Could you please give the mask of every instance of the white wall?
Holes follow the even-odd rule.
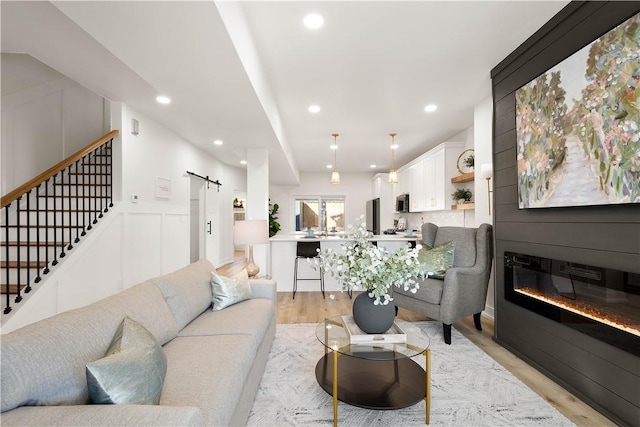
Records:
[[[295,221],[293,201],[296,197],[309,196],[345,196],[345,224],[353,223],[359,216],[365,214],[366,201],[372,199],[372,182],[373,174],[367,173],[340,173],[341,183],[337,185],[330,184],[330,172],[324,173],[300,173],[300,186],[270,186],[270,202],[278,204],[280,208],[278,218],[281,225],[280,233],[287,234],[295,231]]]
[[[100,137],[106,133],[104,99],[28,55],[3,53],[1,57],[2,91],[1,151],[2,155],[1,192],[6,194]]]
[[[493,214],[495,206],[492,199],[489,203],[488,195],[487,181],[480,176],[482,164],[492,163],[493,117],[493,109],[492,98],[490,97],[477,104],[474,110],[474,134],[476,175],[475,186],[475,208],[476,222],[478,225],[484,223],[493,224]],[[494,318],[495,296],[495,285],[494,270],[492,269],[489,285],[484,315],[493,319]],[[491,203],[491,215],[489,215],[488,204]],[[492,189],[494,180],[489,181]]]
[[[246,174],[244,170],[223,165],[210,154],[194,146],[159,124],[121,103],[112,103],[112,128],[121,130],[121,135],[114,140],[114,171],[120,171],[114,178],[114,196],[116,205],[61,262],[43,281],[36,285],[12,314],[3,317],[2,334],[66,310],[86,305],[153,277],[171,272],[189,263],[190,239],[189,227],[190,201],[190,178],[184,173],[188,170],[221,182],[219,202],[220,244],[222,250],[219,265],[233,260],[232,226],[233,222],[232,205],[235,191],[246,191]],[[171,195],[169,199],[156,198],[156,176],[171,180]],[[129,132],[132,116],[140,121],[140,134],[136,137]],[[130,194],[138,194],[138,202],[132,204]]]

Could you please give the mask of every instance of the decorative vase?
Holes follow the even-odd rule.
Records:
[[[374,305],[374,299],[369,297],[367,291],[357,296],[353,303],[353,318],[358,327],[364,332],[370,334],[381,334],[390,329],[393,324],[395,316],[395,305],[392,301],[385,305],[380,304]]]

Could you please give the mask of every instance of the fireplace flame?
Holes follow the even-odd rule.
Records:
[[[616,328],[640,337],[640,325],[637,318],[633,318],[620,313],[616,313],[604,312],[602,308],[588,302],[571,300],[559,295],[554,295],[544,294],[536,289],[525,287],[515,289],[515,291],[533,298],[550,304],[588,318]]]

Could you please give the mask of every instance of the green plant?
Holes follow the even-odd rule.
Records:
[[[464,159],[464,163],[466,167],[470,168],[474,168],[474,163],[475,161],[474,154],[470,154],[469,156]]]
[[[279,204],[273,204],[269,203],[269,237],[274,237],[281,228],[280,224],[277,220],[278,218],[276,215],[279,209]]]
[[[371,298],[375,299],[374,304],[386,305],[392,299],[388,291],[391,286],[401,287],[415,294],[419,286],[415,279],[425,277],[417,258],[421,245],[411,248],[407,245],[393,253],[381,247],[374,245],[371,241],[372,233],[368,232],[362,215],[355,226],[351,223],[347,227],[347,233],[341,238],[349,240],[342,244],[342,250],[338,252],[329,248],[322,250],[317,257],[309,260],[313,269],[322,268],[336,278],[344,290],[357,288],[366,290]]]
[[[470,201],[472,197],[472,192],[468,189],[458,189],[453,193],[452,194],[452,198],[456,201],[461,200]]]

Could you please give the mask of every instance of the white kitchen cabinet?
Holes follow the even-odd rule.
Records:
[[[425,185],[425,176],[424,159],[422,159],[417,161],[409,167],[409,184],[410,206],[410,212],[419,212],[424,211],[427,204],[426,192],[424,191]]]
[[[456,161],[465,144],[456,142],[446,142],[439,145],[410,163],[406,170],[409,175],[410,212],[419,212],[451,209],[451,194],[456,190],[450,179],[457,174]]]

